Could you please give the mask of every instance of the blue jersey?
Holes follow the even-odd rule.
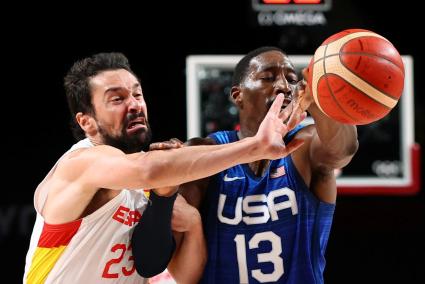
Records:
[[[325,265],[324,255],[332,222],[335,205],[319,201],[309,190],[304,181],[297,171],[290,156],[271,162],[264,177],[256,177],[247,164],[238,165],[211,177],[202,210],[208,249],[208,260],[201,283],[279,283],[296,284],[323,283],[323,273]],[[236,131],[224,131],[215,133],[210,136],[219,144],[231,143],[238,140]],[[285,140],[291,139],[300,128],[297,128],[287,135]]]

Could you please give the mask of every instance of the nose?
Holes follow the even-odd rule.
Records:
[[[278,93],[283,93],[285,97],[286,98],[292,95],[292,89],[289,83],[286,79],[284,75],[282,74],[278,80],[276,80],[275,87],[275,92],[276,96]]]
[[[143,103],[145,103],[141,100],[136,99],[134,96],[130,96],[128,106],[128,112],[131,113],[140,113],[142,109]]]

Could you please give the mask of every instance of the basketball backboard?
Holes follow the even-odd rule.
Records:
[[[414,141],[413,74],[413,59],[409,56],[402,56],[405,66],[405,84],[403,94],[397,106],[384,118],[374,123],[358,127],[358,136],[360,147],[356,155],[348,166],[336,172],[339,193],[361,195],[367,194],[400,195],[415,194],[419,189],[420,171],[419,166],[420,148]],[[187,138],[204,137],[212,132],[220,130],[231,130],[238,127],[238,111],[229,98],[233,69],[242,56],[234,55],[198,55],[187,57],[186,63],[187,67]],[[299,73],[310,62],[311,56],[295,55],[289,57]],[[314,123],[310,117],[303,123]]]

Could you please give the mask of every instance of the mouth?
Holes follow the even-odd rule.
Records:
[[[282,105],[282,109],[285,108],[291,103],[292,99],[290,98],[285,98]]]
[[[283,101],[281,109],[283,109],[287,107],[292,101],[292,97],[290,94],[289,96],[282,93],[283,92],[278,93],[277,95],[281,94],[284,95],[284,101]]]
[[[146,128],[146,121],[145,117],[139,117],[129,122],[127,127],[127,131],[129,132],[133,132],[143,128]]]

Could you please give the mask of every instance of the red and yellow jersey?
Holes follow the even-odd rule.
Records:
[[[147,198],[142,190],[124,190],[118,195],[93,213],[81,219],[65,224],[53,225],[45,223],[41,213],[49,190],[42,186],[44,180],[35,191],[35,206],[37,213],[37,218],[31,238],[30,247],[27,254],[24,278],[24,283],[147,283],[147,280],[139,276],[135,270],[130,241],[133,229],[141,217],[147,203]],[[71,150],[91,146],[90,142],[86,139],[76,144]],[[47,177],[52,174],[52,170]]]

